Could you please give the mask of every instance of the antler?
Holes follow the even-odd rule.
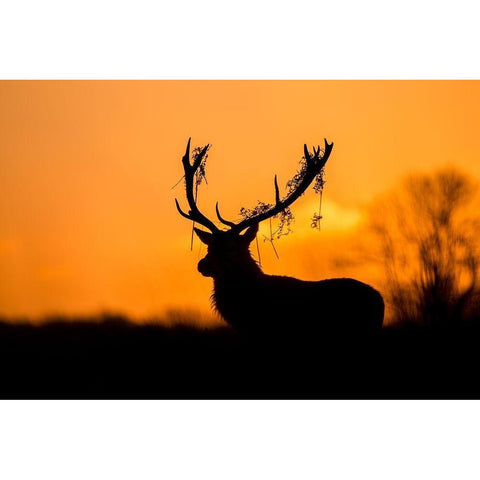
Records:
[[[196,157],[192,165],[190,163],[190,144],[191,138],[189,138],[186,149],[186,151],[182,159],[182,162],[185,174],[185,179],[186,195],[190,210],[186,214],[181,208],[177,199],[175,197],[175,202],[177,209],[182,216],[207,228],[213,233],[219,231],[219,230],[214,223],[201,213],[196,204],[193,191],[195,175],[209,147],[208,143]]]
[[[294,190],[292,190],[282,201],[280,198],[279,189],[276,174],[274,179],[275,195],[275,205],[271,208],[254,216],[244,219],[238,223],[235,223],[224,219],[220,214],[217,202],[216,208],[217,216],[222,223],[231,227],[231,229],[239,232],[254,224],[257,224],[280,213],[292,204],[302,195],[322,169],[327,161],[333,148],[333,142],[329,144],[324,138],[325,145],[323,155],[320,156],[321,151],[320,146],[313,148],[313,156],[309,152],[306,143],[304,146],[304,152],[306,164],[305,172],[301,180]]]

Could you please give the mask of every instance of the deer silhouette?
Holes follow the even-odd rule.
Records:
[[[201,241],[208,246],[207,255],[198,262],[198,271],[204,276],[213,277],[214,287],[212,298],[213,306],[228,324],[239,332],[255,336],[265,335],[294,336],[300,335],[306,337],[319,332],[360,333],[381,329],[384,313],[384,302],[379,292],[365,283],[349,278],[336,278],[317,281],[304,281],[290,277],[265,274],[250,254],[249,245],[256,237],[260,222],[279,214],[295,202],[305,191],[324,167],[334,146],[325,139],[324,149],[314,147],[312,155],[304,144],[305,166],[302,177],[285,197],[281,200],[276,175],[274,180],[275,194],[275,204],[236,223],[225,219],[220,213],[217,201],[216,212],[219,221],[229,229],[223,230],[219,228],[199,210],[194,192],[195,176],[209,147],[207,144],[190,162],[190,138],[182,159],[187,200],[189,207],[188,214],[182,210],[176,198],[176,207],[182,216],[204,227],[210,231],[193,228]]]

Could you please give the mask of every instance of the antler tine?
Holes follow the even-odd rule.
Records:
[[[177,209],[182,216],[207,228],[212,232],[217,232],[218,230],[214,223],[201,213],[197,206],[193,192],[194,188],[195,174],[201,163],[209,147],[209,143],[204,147],[198,155],[192,164],[190,164],[190,148],[191,138],[189,138],[187,144],[186,150],[182,160],[184,171],[186,195],[190,210],[186,214],[180,207],[179,202],[175,199]]]
[[[281,202],[280,197],[278,183],[277,179],[277,175],[276,174],[274,178],[275,194],[275,200],[276,204],[279,204]]]
[[[311,159],[310,154],[309,152],[306,144],[304,144],[304,156],[308,166],[309,162],[310,164]]]
[[[190,167],[190,149],[191,137],[189,137],[186,148],[186,151],[183,157],[182,158],[182,162],[185,170],[186,167]]]
[[[320,160],[321,164],[319,171],[324,167],[330,155],[333,148],[333,142],[329,144],[326,139],[325,137],[324,140],[324,151],[323,155]],[[318,147],[318,152],[320,152],[320,147]]]
[[[216,212],[217,216],[221,223],[222,223],[233,228],[234,227],[237,225],[233,222],[227,220],[222,217],[219,210],[218,202],[216,202]]]
[[[184,217],[190,220],[195,221],[190,215],[184,212],[181,208],[177,199],[175,197],[174,201],[175,200],[176,207],[179,213]]]

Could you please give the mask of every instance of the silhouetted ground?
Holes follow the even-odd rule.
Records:
[[[480,322],[473,322],[452,328],[422,327],[384,328],[378,335],[368,337],[340,338],[327,337],[298,341],[291,339],[283,341],[265,340],[256,342],[241,338],[228,328],[200,329],[192,327],[164,327],[157,325],[137,325],[118,316],[95,321],[51,322],[43,325],[0,323],[0,357],[1,365],[0,398],[158,398],[162,399],[195,398],[321,398],[480,398],[479,374],[480,360]]]

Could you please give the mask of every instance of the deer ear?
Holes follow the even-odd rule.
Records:
[[[197,235],[202,242],[207,245],[210,245],[212,241],[213,234],[210,233],[199,229],[195,227],[194,226],[194,230]]]
[[[242,236],[243,239],[249,244],[254,240],[258,232],[259,227],[258,223],[253,224],[255,225],[250,226]]]

